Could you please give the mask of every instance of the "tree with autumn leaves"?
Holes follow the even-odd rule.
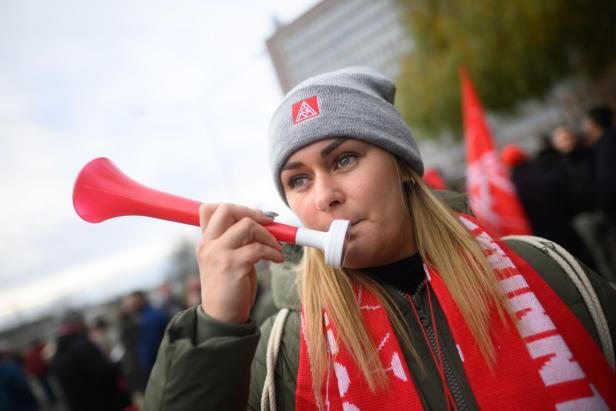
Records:
[[[616,64],[616,2],[600,0],[518,0],[514,1],[492,0],[399,0],[403,16],[414,44],[414,51],[404,59],[402,73],[397,81],[398,89],[397,105],[409,123],[421,130],[423,135],[435,135],[448,129],[461,136],[460,90],[458,73],[459,65],[465,65],[471,74],[486,109],[498,112],[510,110],[519,102],[545,96],[558,82],[571,78],[594,79]]]

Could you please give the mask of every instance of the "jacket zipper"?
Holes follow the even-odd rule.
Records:
[[[456,404],[458,411],[468,410],[461,390],[450,364],[447,360],[447,356],[443,348],[441,352],[446,382]],[[436,340],[432,322],[431,320],[430,323],[425,329],[426,333],[428,336],[429,342],[434,353],[437,353]],[[425,282],[423,282],[412,296],[419,314],[420,314],[420,319],[426,315],[423,309],[423,304],[418,304],[415,296],[419,297],[420,292],[425,288]],[[405,292],[398,290],[401,295],[405,298]]]

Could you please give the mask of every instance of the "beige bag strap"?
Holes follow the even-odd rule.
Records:
[[[278,313],[274,322],[268,341],[266,356],[266,376],[262,393],[261,402],[261,411],[276,411],[275,376],[276,364],[285,322],[289,312],[289,309],[283,307]]]
[[[599,337],[600,344],[604,354],[613,371],[615,368],[615,357],[612,339],[604,312],[599,302],[597,295],[592,286],[585,272],[577,261],[569,252],[559,245],[549,240],[540,237],[521,235],[512,235],[501,238],[504,240],[518,240],[539,249],[556,261],[567,274],[576,287],[580,294],[590,313]]]

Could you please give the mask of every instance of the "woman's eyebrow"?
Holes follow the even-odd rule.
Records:
[[[341,138],[337,138],[331,143],[327,146],[321,151],[321,156],[322,158],[326,157],[338,147],[342,144],[347,141],[347,139]]]
[[[304,165],[302,162],[292,162],[284,165],[281,170],[282,171],[300,168],[301,167]]]
[[[326,157],[332,153],[335,149],[347,141],[347,139],[343,138],[337,138],[331,143],[322,150],[320,154],[322,158]],[[282,171],[300,168],[304,165],[302,162],[291,162],[283,166],[281,170]]]

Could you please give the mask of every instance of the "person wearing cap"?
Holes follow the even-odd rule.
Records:
[[[261,224],[273,221],[260,211],[230,204],[203,204],[200,209],[203,235],[197,247],[203,303],[176,316],[168,328],[146,390],[144,410],[240,410],[275,409],[282,410],[535,409],[616,407],[614,370],[598,346],[598,333],[580,296],[558,263],[526,243],[510,240],[506,245],[482,229],[455,195],[431,192],[422,180],[424,165],[413,135],[394,106],[395,86],[388,78],[368,68],[352,67],[306,79],[287,94],[272,117],[269,135],[270,162],[273,180],[283,199],[306,227],[326,231],[334,218],[351,221],[342,269],[326,266],[323,252],[307,247],[296,274],[272,279],[274,300],[280,311],[258,329],[249,315],[256,288],[254,264],[261,260],[283,262],[279,243]],[[611,333],[616,322],[615,291],[607,287],[601,278],[588,269],[589,278],[606,313]]]

